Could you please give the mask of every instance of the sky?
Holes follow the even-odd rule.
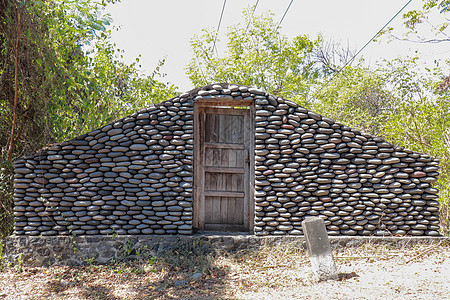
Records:
[[[118,48],[124,50],[124,60],[131,64],[140,54],[140,64],[145,74],[151,74],[160,60],[166,59],[162,71],[167,74],[162,81],[171,83],[178,87],[180,92],[194,88],[185,74],[185,68],[193,55],[189,43],[194,34],[200,35],[203,28],[217,29],[224,0],[123,0],[118,3],[108,5],[105,12],[110,14],[113,20],[113,24],[119,30],[113,30],[112,41],[116,43]],[[405,0],[323,0],[319,1],[303,0],[294,0],[281,25],[281,32],[290,38],[307,33],[313,40],[320,32],[326,40],[334,40],[356,51],[360,49],[409,1]],[[413,56],[418,49],[427,65],[435,59],[445,59],[450,57],[450,48],[446,43],[434,44],[421,44],[397,41],[387,42],[387,37],[378,42],[373,42],[365,48],[361,54],[366,60],[367,64],[373,64],[381,58],[390,59],[400,57]],[[249,6],[255,5],[258,0],[227,0],[219,31],[219,41],[216,45],[220,56],[226,49],[226,36],[227,28],[242,21],[242,11]],[[280,21],[291,0],[259,0],[255,13],[256,16],[269,10],[275,14],[273,18],[276,22]],[[407,11],[420,8],[422,0],[413,0],[398,17],[388,25],[395,28],[402,28],[402,14]]]

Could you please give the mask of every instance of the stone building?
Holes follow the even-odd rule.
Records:
[[[216,84],[196,89],[145,109],[73,139],[49,147],[15,161],[15,235],[48,236],[54,235],[169,234],[192,234],[197,231],[226,231],[249,232],[258,235],[302,235],[301,222],[306,216],[319,216],[324,218],[329,235],[439,235],[439,215],[438,190],[432,187],[438,176],[438,161],[430,156],[392,145],[381,138],[362,133],[297,105],[292,102],[249,87],[224,84]]]

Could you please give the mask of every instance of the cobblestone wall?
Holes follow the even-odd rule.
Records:
[[[197,89],[143,110],[94,131],[17,160],[15,164],[15,235],[28,235],[167,234],[192,234],[193,132],[193,103],[197,100],[254,100],[256,113],[255,122],[255,235],[302,235],[301,222],[307,215],[324,217],[329,235],[439,235],[439,215],[438,190],[432,187],[438,176],[438,161],[429,156],[394,146],[380,138],[365,134],[303,108],[292,102],[268,94],[253,88],[231,85],[214,85]]]

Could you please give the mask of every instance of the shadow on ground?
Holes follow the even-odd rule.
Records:
[[[141,253],[139,258],[131,261],[117,262],[106,265],[68,266],[42,268],[41,272],[47,270],[49,276],[43,289],[44,296],[56,299],[78,298],[85,299],[206,299],[225,298],[228,268],[216,266],[215,261],[219,255],[212,252],[205,252],[200,249],[193,249],[180,245],[156,256],[151,253]]]

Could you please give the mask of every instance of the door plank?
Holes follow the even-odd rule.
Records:
[[[240,174],[244,174],[244,170],[242,168],[234,167],[222,167],[206,166],[205,168],[205,172],[210,173],[223,173]]]
[[[205,207],[205,211],[208,212],[212,212],[213,210],[213,202],[212,197],[204,197]],[[212,223],[212,214],[209,213],[205,213],[204,223]]]
[[[204,228],[205,220],[205,200],[203,190],[204,192],[204,173],[203,169],[204,163],[204,148],[205,136],[204,131],[205,125],[204,127],[204,107],[194,105],[194,152],[194,174],[193,205],[193,226],[201,230],[205,229]]]
[[[236,198],[234,199],[235,211],[244,212],[244,198]],[[240,220],[237,216],[235,219],[235,222],[241,222],[241,218]],[[242,215],[244,215],[243,213]],[[243,219],[242,221],[244,221]]]
[[[233,192],[229,191],[213,190],[209,190],[204,192],[205,197],[237,197],[242,198],[246,195],[242,192]]]
[[[204,165],[205,167],[214,165],[213,164],[213,158],[215,149],[207,148],[205,146],[205,156]]]
[[[245,145],[241,144],[224,143],[206,142],[205,142],[204,146],[207,148],[226,149],[245,149]]]
[[[221,198],[220,200],[221,206],[220,219],[220,223],[223,224],[229,224],[228,215],[227,216],[228,211],[227,198]]]
[[[215,231],[234,232],[244,232],[242,225],[223,224],[205,224],[205,230],[210,231]]]
[[[229,157],[228,166],[231,167],[238,167],[242,169],[242,165],[238,165],[237,162],[237,157],[239,150],[229,149]]]
[[[213,202],[213,206],[211,220],[212,218],[212,222],[210,223],[214,223],[218,224],[222,223],[221,220],[221,197],[214,196],[213,198],[212,196]]]
[[[221,149],[216,149],[218,150],[213,151],[212,164],[209,166],[219,166],[219,165],[221,161],[221,156],[222,152]]]
[[[221,149],[221,161],[219,165],[216,166],[219,167],[227,167],[228,165],[229,156],[229,152],[228,149]]]

